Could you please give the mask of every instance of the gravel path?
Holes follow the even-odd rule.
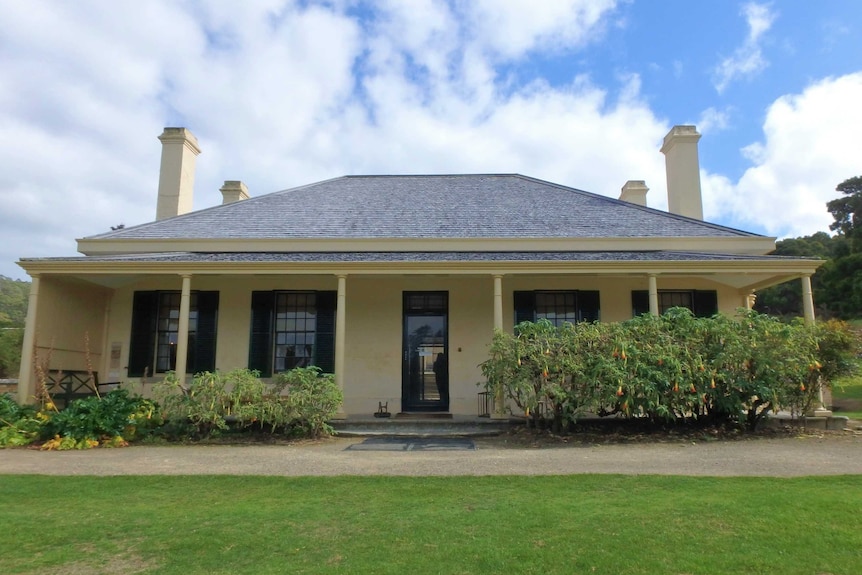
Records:
[[[706,476],[788,476],[862,474],[862,434],[843,434],[791,438],[733,441],[579,445],[540,448],[513,448],[493,439],[477,439],[475,451],[357,451],[345,449],[362,439],[340,438],[320,442],[285,445],[202,446],[137,446],[120,449],[97,449],[86,451],[44,452],[22,449],[0,450],[0,474],[93,475],[184,475],[207,474],[292,476],[375,475],[536,475],[593,473],[604,474],[644,474]]]

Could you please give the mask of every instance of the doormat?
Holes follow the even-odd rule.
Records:
[[[474,442],[470,438],[450,437],[407,437],[403,438],[391,437],[370,437],[359,443],[348,446],[345,450],[362,451],[463,451],[476,449]]]
[[[441,412],[400,412],[395,415],[395,419],[445,419],[450,420],[454,418],[451,413]]]

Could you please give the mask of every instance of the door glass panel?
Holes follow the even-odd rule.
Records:
[[[445,356],[445,340],[446,318],[443,314],[433,316],[410,316],[406,317],[407,341],[407,371],[411,400],[420,402],[431,401],[437,402],[446,399],[448,383],[448,362]]]

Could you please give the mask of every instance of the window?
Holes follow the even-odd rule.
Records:
[[[276,373],[310,365],[317,365],[322,371],[330,373],[334,371],[334,340],[336,291],[254,291],[252,295],[252,307],[251,338],[249,352],[249,368],[259,371],[264,378]]]
[[[598,291],[515,291],[514,295],[515,313],[515,325],[527,321],[536,321],[540,319],[546,319],[556,326],[560,326],[565,322],[575,323],[585,321],[598,321],[600,317],[600,300]]]
[[[180,291],[139,291],[134,293],[128,372],[129,377],[138,377],[148,374],[163,373],[175,369],[179,325]],[[217,318],[219,292],[194,291],[190,295],[189,330],[187,361],[187,373],[215,370],[215,353]]]
[[[672,307],[684,307],[691,310],[696,317],[709,317],[718,313],[717,302],[717,292],[713,290],[658,290],[659,312],[663,314]],[[634,290],[632,294],[632,300],[633,316],[638,316],[649,312],[649,294],[647,290]]]
[[[316,325],[316,293],[277,293],[275,307],[275,364],[274,371],[278,372],[287,370],[297,367],[305,367],[311,364],[314,356]]]

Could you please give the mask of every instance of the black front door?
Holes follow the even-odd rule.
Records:
[[[405,292],[403,304],[403,328],[402,411],[449,411],[448,329],[448,292]]]

